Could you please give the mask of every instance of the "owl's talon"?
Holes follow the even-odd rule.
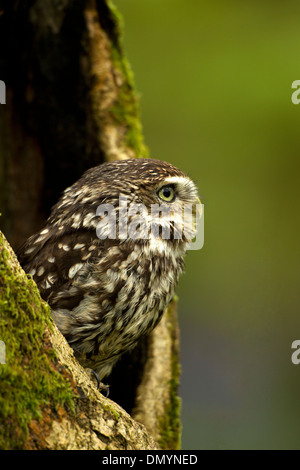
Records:
[[[101,383],[101,386],[103,390],[105,393],[105,397],[107,398],[109,397],[110,387],[109,385]],[[103,392],[100,389],[101,393]]]
[[[98,390],[104,395],[103,391],[104,393],[105,391],[105,397],[107,398],[109,395],[109,385],[104,384],[101,382],[97,373],[95,370],[91,369],[91,372],[95,378],[97,382],[97,390]]]

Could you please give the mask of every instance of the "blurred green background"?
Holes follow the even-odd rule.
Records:
[[[182,398],[182,449],[300,449],[300,367],[291,363],[291,341],[300,338],[300,242],[299,238],[300,166],[300,107],[291,103],[292,82],[300,78],[300,2],[263,1],[145,0],[114,0],[124,19],[124,47],[133,70],[140,97],[141,112],[145,138],[152,157],[172,162],[186,172],[197,182],[202,201],[205,205],[205,243],[202,250],[188,252],[185,274],[178,289],[180,298],[179,309],[181,332],[182,384],[180,391]]]

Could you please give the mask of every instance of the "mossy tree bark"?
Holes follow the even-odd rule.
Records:
[[[0,52],[0,79],[6,83],[6,104],[0,107],[0,226],[14,250],[30,235],[40,228],[63,189],[77,180],[86,169],[107,160],[147,156],[142,134],[132,76],[120,44],[120,16],[109,0],[11,0],[0,3],[0,44],[4,45]],[[175,301],[171,304],[157,328],[137,349],[123,358],[107,382],[111,384],[111,400],[101,396],[87,374],[75,360],[69,347],[51,321],[50,309],[40,298],[34,282],[25,275],[5,237],[0,236],[0,339],[5,346],[5,364],[0,364],[0,448],[61,449],[178,449],[180,436],[178,387],[178,331]]]

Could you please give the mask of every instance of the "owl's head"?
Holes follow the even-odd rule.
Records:
[[[130,241],[149,243],[150,247],[159,248],[162,241],[169,241],[178,245],[186,244],[192,240],[196,233],[197,214],[201,212],[201,207],[197,189],[193,181],[184,173],[169,163],[152,159],[130,159],[126,160],[109,162],[90,169],[71,187],[66,189],[62,198],[55,209],[55,222],[63,224],[64,213],[68,212],[68,218],[74,218],[74,228],[84,227],[88,228],[95,227],[99,239],[117,239],[121,242]],[[82,217],[75,219],[80,212]]]

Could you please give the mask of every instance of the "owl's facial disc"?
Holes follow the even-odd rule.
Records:
[[[167,177],[164,181],[164,185],[169,185],[173,187],[175,192],[176,197],[184,203],[197,204],[201,203],[198,196],[198,192],[196,187],[192,180],[186,176],[173,176]]]
[[[201,212],[201,205],[196,186],[186,175],[180,176],[168,176],[156,186],[152,187],[155,203],[151,205],[151,215],[148,219],[148,224],[156,228],[156,239],[166,240],[176,240],[180,245],[180,242],[189,243],[196,236],[198,217]],[[157,229],[159,225],[160,230]]]

